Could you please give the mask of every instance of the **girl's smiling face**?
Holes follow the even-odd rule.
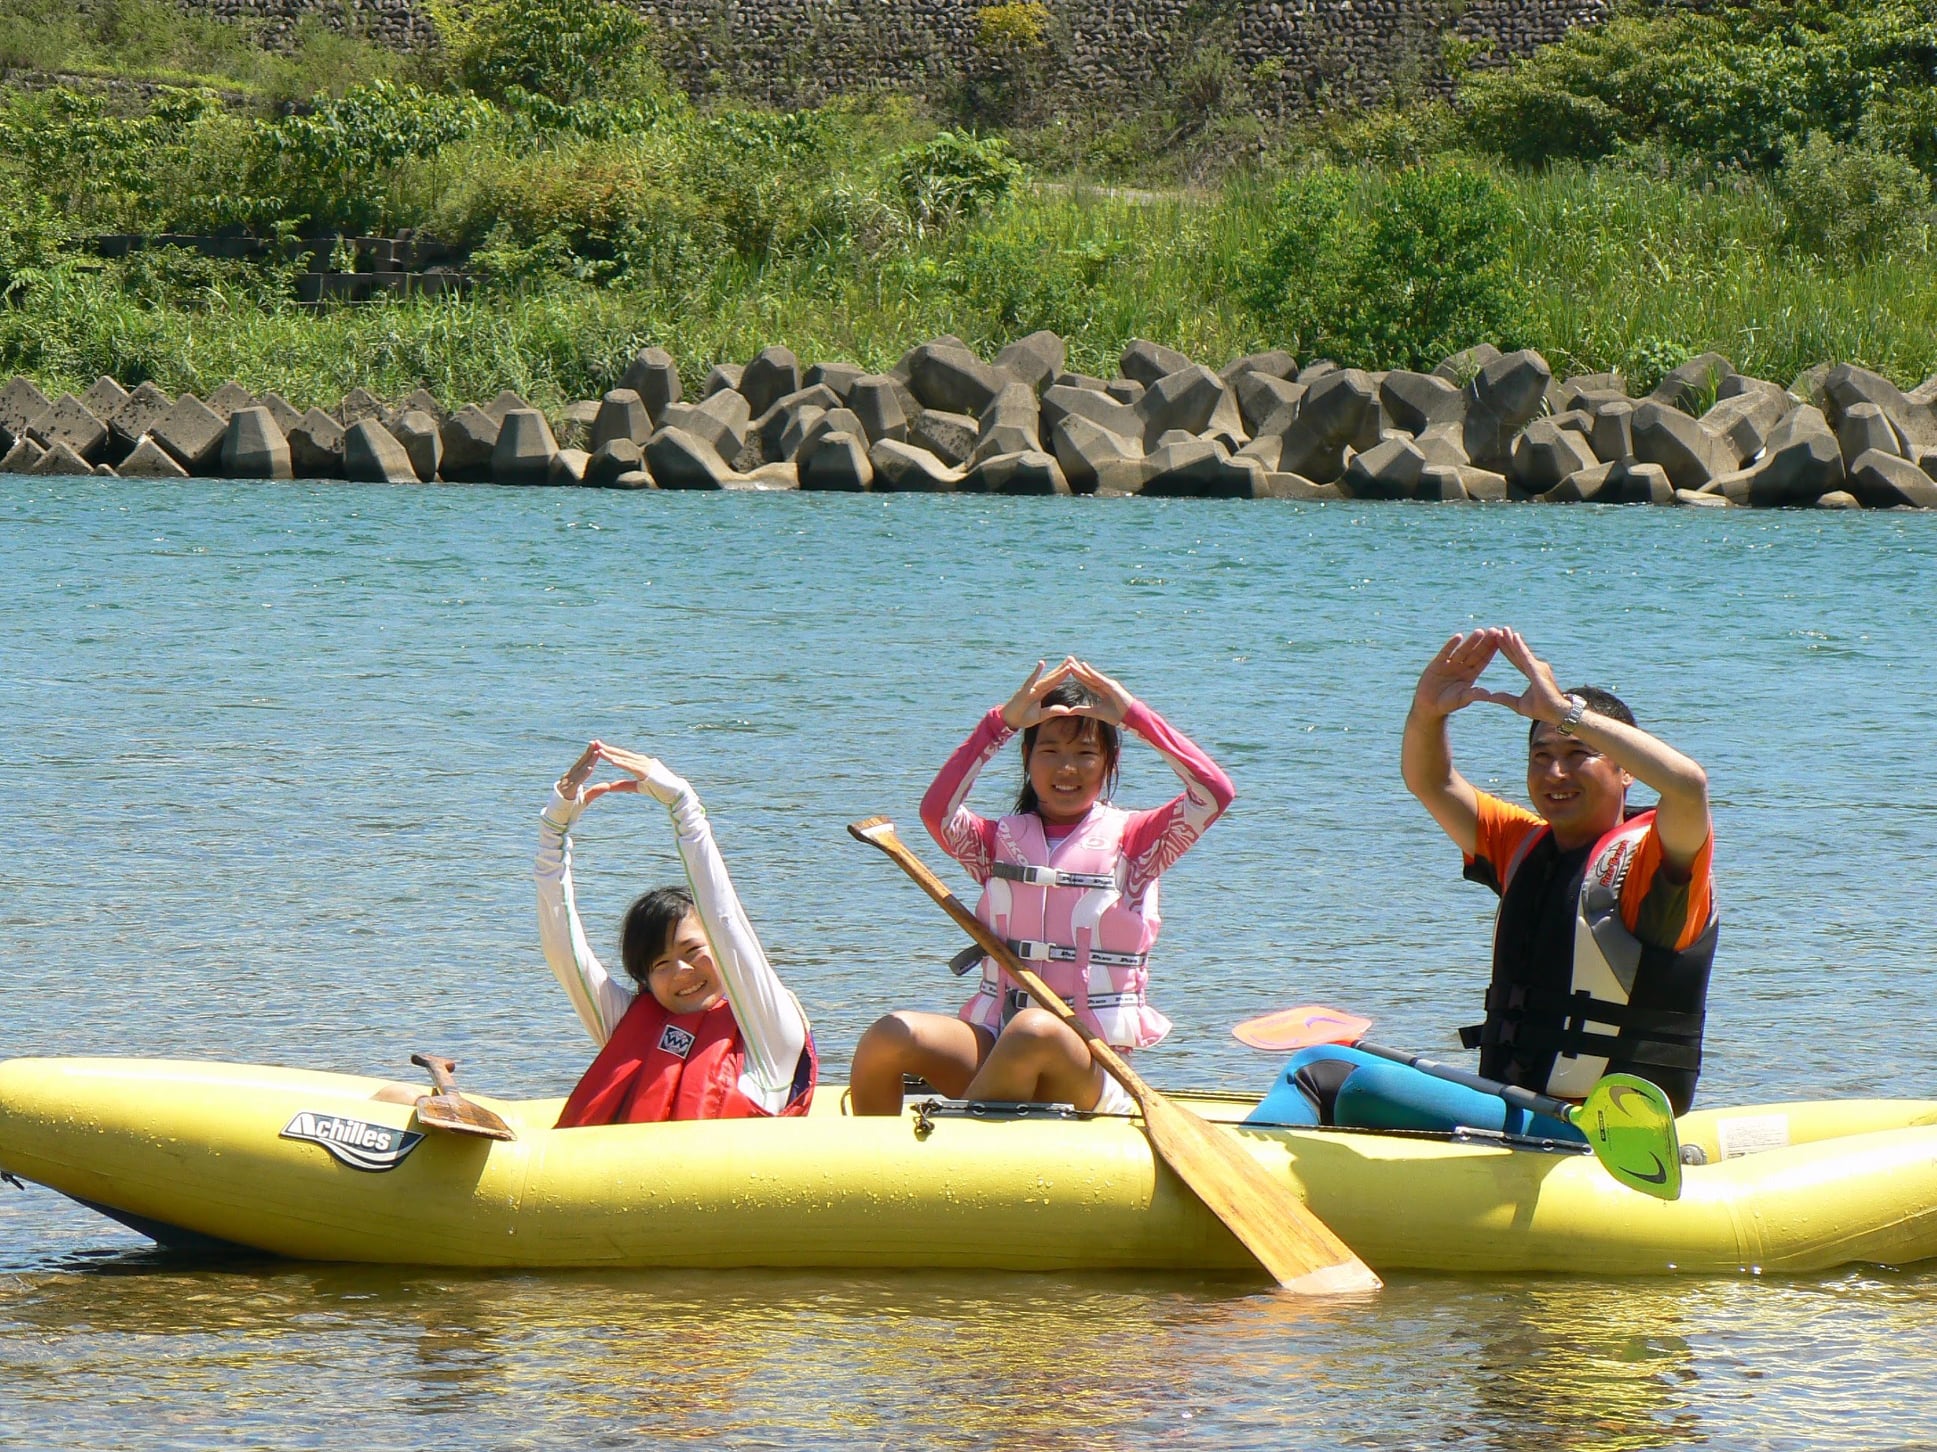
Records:
[[[1068,827],[1081,821],[1101,796],[1111,764],[1097,720],[1082,716],[1061,716],[1044,721],[1039,725],[1025,768],[1037,798],[1037,811],[1046,824]]]
[[[720,973],[696,911],[688,911],[681,919],[664,948],[649,966],[648,985],[654,996],[669,1013],[680,1014],[703,1012],[719,1003],[724,992]]]

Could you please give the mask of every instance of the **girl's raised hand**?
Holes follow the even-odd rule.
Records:
[[[599,759],[600,744],[595,741],[588,745],[576,762],[558,779],[557,787],[561,795],[570,800],[575,799],[579,791],[596,766]]]
[[[1021,731],[1038,723],[1049,715],[1065,713],[1066,708],[1043,708],[1041,699],[1070,675],[1074,664],[1073,658],[1067,658],[1052,670],[1041,659],[1022,685],[1002,709],[1003,722],[1012,731]]]
[[[600,744],[599,757],[626,774],[628,779],[606,785],[609,790],[635,791],[642,788],[662,804],[671,805],[689,789],[686,782],[657,759],[643,754]]]
[[[1054,714],[1075,714],[1095,717],[1112,725],[1121,726],[1135,698],[1121,683],[1099,671],[1085,662],[1071,658],[1066,664],[1067,674],[1085,688],[1096,700],[1095,706],[1050,708]]]
[[[587,787],[586,782],[601,760],[610,760],[609,749],[596,740],[589,744],[580,757],[557,782],[557,791],[567,800],[588,806],[606,793],[615,791],[626,792],[636,791],[638,783],[630,777],[616,781],[598,783]]]

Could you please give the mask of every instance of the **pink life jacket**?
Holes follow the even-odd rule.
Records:
[[[724,999],[704,1013],[670,1014],[651,992],[640,991],[570,1096],[555,1128],[678,1120],[766,1117],[769,1112],[738,1088],[746,1066],[743,1036],[729,1002]],[[792,1095],[778,1117],[805,1115],[809,1109],[818,1069],[811,1032],[804,1045]]]
[[[992,869],[977,906],[977,915],[1101,1037],[1118,1049],[1140,1049],[1157,1043],[1170,1031],[1170,1021],[1146,1002],[1147,956],[1161,929],[1157,880],[1152,880],[1136,900],[1123,897],[1129,866],[1121,848],[1130,812],[1100,804],[1050,853],[1041,820],[1035,813],[1006,816],[997,823]],[[983,957],[981,985],[959,1016],[995,1033],[1030,999],[992,960]]]

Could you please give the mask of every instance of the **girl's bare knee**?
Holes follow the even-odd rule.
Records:
[[[1020,1047],[1026,1044],[1037,1050],[1076,1048],[1088,1057],[1080,1036],[1061,1019],[1044,1009],[1033,1007],[1019,1011],[1004,1027],[1001,1038]]]

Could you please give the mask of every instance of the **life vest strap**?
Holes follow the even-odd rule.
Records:
[[[1595,998],[1584,991],[1563,995],[1538,993],[1516,986],[1503,993],[1490,986],[1484,1001],[1489,1014],[1505,1018],[1510,1025],[1522,1016],[1555,1016],[1564,1020],[1569,1031],[1591,1022],[1632,1030],[1645,1035],[1665,1034],[1698,1035],[1703,1031],[1706,1014],[1637,1006]],[[1481,1040],[1467,1043],[1468,1034],[1480,1034],[1484,1024],[1460,1029],[1463,1046],[1476,1048]]]
[[[1701,1065],[1701,1016],[1648,1010],[1637,1010],[1589,999],[1590,1009],[1572,1011],[1559,1029],[1527,1019],[1506,1019],[1490,1034],[1486,1024],[1463,1026],[1459,1031],[1462,1046],[1471,1049],[1503,1045],[1526,1057],[1555,1054],[1604,1057],[1627,1066],[1650,1066],[1698,1072]],[[1614,1023],[1626,1032],[1608,1033],[1586,1029],[1587,1022]],[[1666,1036],[1673,1033],[1695,1042],[1681,1042]]]
[[[1005,944],[1014,955],[1025,962],[1074,962],[1078,960],[1079,950],[1072,946],[1025,939],[1006,939]],[[1147,963],[1147,953],[1121,953],[1092,949],[1088,956],[1089,963],[1096,966],[1128,968],[1141,968]]]
[[[1070,872],[1047,866],[1005,862],[995,862],[990,869],[991,876],[1039,887],[1062,887],[1111,890],[1117,887],[1116,879],[1110,875]]]

